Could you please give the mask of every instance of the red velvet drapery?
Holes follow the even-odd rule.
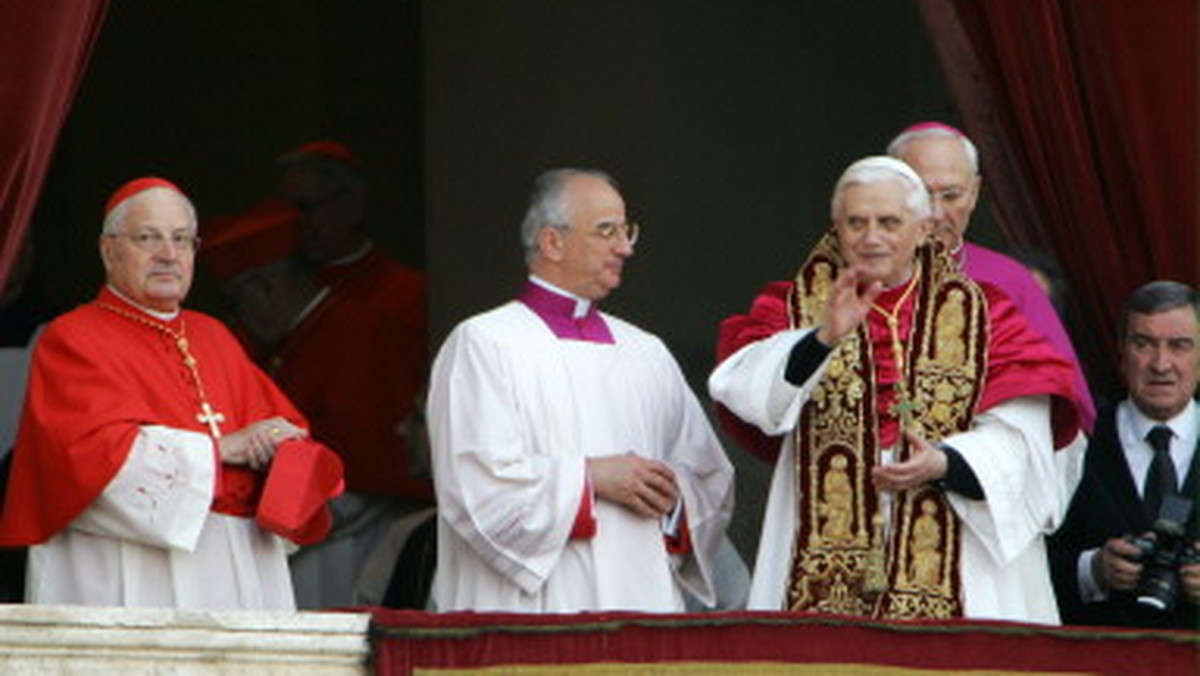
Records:
[[[812,674],[980,673],[1029,674],[1065,673],[1120,674],[1125,676],[1193,673],[1200,640],[1193,632],[1091,627],[1054,627],[995,621],[874,621],[830,615],[772,612],[705,613],[687,615],[610,612],[535,615],[508,613],[431,613],[374,609],[371,629],[374,671],[381,676],[399,676],[417,673],[494,674],[533,676],[554,668],[554,673],[679,675],[731,673]]]
[[[984,159],[985,185],[993,184],[1002,228],[1015,244],[1045,246],[1059,258],[1072,284],[1076,348],[1089,364],[1095,390],[1109,391],[1117,385],[1115,328],[1122,301],[1133,289],[1150,280],[1168,278],[1195,285],[1200,269],[1197,188],[1197,1],[1163,0],[1148,4],[1113,0],[923,0],[922,7],[969,132],[979,140]]]
[[[4,286],[23,234],[28,225],[46,174],[57,138],[75,95],[108,7],[108,0],[0,0],[0,95],[0,290]]]

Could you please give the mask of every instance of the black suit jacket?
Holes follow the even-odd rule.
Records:
[[[1048,542],[1052,574],[1057,598],[1064,624],[1077,624],[1180,628],[1200,629],[1200,610],[1180,596],[1173,613],[1169,614],[1139,606],[1131,593],[1111,592],[1108,602],[1084,603],[1079,594],[1077,571],[1078,556],[1084,551],[1099,547],[1110,538],[1147,532],[1152,528],[1152,521],[1144,512],[1139,493],[1127,464],[1117,433],[1115,406],[1109,406],[1100,412],[1086,452],[1083,477],[1073,498],[1065,522]],[[1187,527],[1189,542],[1200,539],[1200,521],[1195,514],[1200,508],[1200,451],[1193,456],[1182,490],[1183,495],[1193,501],[1193,511]]]

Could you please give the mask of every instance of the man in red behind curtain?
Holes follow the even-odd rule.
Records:
[[[296,553],[291,562],[298,603],[303,609],[378,603],[387,586],[398,546],[417,520],[428,519],[434,502],[422,408],[428,368],[425,274],[391,260],[367,235],[368,185],[360,157],[339,142],[320,140],[305,143],[277,160],[277,194],[299,212],[299,256],[309,265],[316,283],[325,291],[260,363],[312,423],[314,432],[336,449],[345,464],[347,493],[333,503],[334,527],[328,542]],[[413,591],[404,598],[392,598],[388,604],[422,608],[430,573],[397,569],[398,583]]]
[[[0,527],[0,545],[31,545],[26,597],[32,603],[172,607],[210,610],[295,608],[282,535],[300,544],[320,539],[330,524],[324,502],[341,490],[341,465],[333,452],[309,438],[303,418],[272,383],[250,362],[233,336],[216,319],[180,308],[191,284],[197,238],[195,209],[179,188],[164,179],[144,178],[127,183],[110,198],[99,246],[107,281],[95,300],[59,317],[44,331],[36,347]]]

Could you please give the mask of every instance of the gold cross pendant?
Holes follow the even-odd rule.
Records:
[[[224,422],[225,418],[223,414],[213,411],[209,403],[205,401],[201,405],[202,413],[197,414],[197,420],[202,423],[208,425],[211,434],[214,439],[221,439],[221,433],[217,423]]]

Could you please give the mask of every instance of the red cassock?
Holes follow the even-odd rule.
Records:
[[[410,449],[396,427],[412,413],[427,380],[428,359],[424,276],[401,266],[373,247],[363,258],[346,265],[327,266],[319,273],[320,281],[330,287],[329,295],[302,321],[264,365],[281,388],[311,422],[313,434],[335,448],[344,462],[347,489],[355,492],[403,496],[420,501],[433,501],[432,482],[413,467]]]
[[[1056,448],[1062,448],[1074,439],[1079,429],[1080,419],[1074,387],[1074,368],[1049,343],[1030,327],[1026,319],[1003,292],[988,283],[979,283],[987,298],[990,332],[988,346],[986,380],[976,413],[984,411],[1001,402],[1024,396],[1051,395],[1051,420]],[[794,286],[793,282],[774,282],[766,286],[754,300],[748,313],[729,317],[720,326],[717,349],[718,363],[747,345],[793,327],[789,325],[789,294]],[[868,315],[879,383],[880,443],[887,447],[897,436],[896,418],[887,412],[894,402],[893,388],[897,379],[886,329],[874,312]],[[718,417],[723,429],[749,451],[772,462],[779,453],[781,437],[766,436],[755,427],[742,421],[722,406],[718,405]],[[877,300],[886,307],[891,301],[884,295]]]
[[[122,467],[140,426],[158,425],[208,434],[210,427],[199,419],[201,396],[173,337],[145,322],[157,322],[185,335],[211,409],[224,416],[219,429],[228,434],[267,417],[280,416],[305,429],[308,423],[266,375],[251,362],[235,338],[218,320],[186,309],[169,322],[159,322],[104,288],[95,302],[77,308],[52,322],[37,340],[4,508],[0,516],[0,545],[26,545],[44,542],[71,522],[99,496]],[[243,517],[260,516],[259,523],[301,544],[318,540],[328,531],[329,515],[324,502],[341,491],[341,466],[333,452],[313,439],[284,443],[268,471],[279,475],[265,505],[260,505],[268,474],[245,467],[221,464],[211,510]]]

